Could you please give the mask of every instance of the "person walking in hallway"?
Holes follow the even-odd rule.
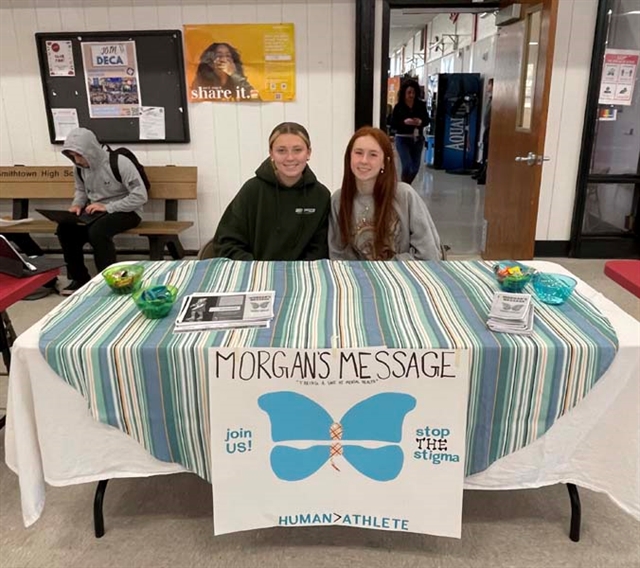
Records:
[[[398,103],[394,106],[391,122],[391,127],[394,134],[395,146],[400,158],[402,168],[401,180],[407,184],[411,184],[420,170],[421,158],[425,140],[423,132],[428,122],[428,115],[425,101],[419,98],[420,88],[416,81],[409,79],[402,84],[398,95]]]

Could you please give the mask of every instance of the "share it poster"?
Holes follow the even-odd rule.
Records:
[[[460,537],[465,453],[465,437],[469,371],[468,350],[409,350],[379,348],[355,350],[307,349],[218,349],[209,351],[211,451],[215,534],[278,526],[293,527],[332,525]]]
[[[184,30],[187,84],[190,102],[282,102],[295,100],[295,49],[294,24],[251,24],[185,25]]]

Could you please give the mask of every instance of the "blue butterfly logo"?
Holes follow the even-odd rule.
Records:
[[[303,449],[286,446],[275,446],[271,452],[270,461],[273,472],[280,479],[287,481],[299,481],[310,476],[329,460],[333,468],[339,471],[332,458],[341,455],[359,472],[375,481],[390,481],[398,476],[403,467],[404,455],[399,445],[388,445],[376,448],[368,448],[357,445],[342,445],[346,441],[377,441],[398,444],[402,438],[402,426],[405,415],[416,407],[416,398],[404,393],[381,393],[363,400],[348,410],[339,423],[334,421],[327,411],[316,402],[305,396],[291,391],[283,391],[261,395],[258,400],[258,406],[268,414],[271,422],[271,434],[273,442],[302,441],[324,441],[332,444],[316,445]]]

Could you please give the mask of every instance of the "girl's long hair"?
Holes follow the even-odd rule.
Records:
[[[375,260],[387,260],[393,257],[394,252],[390,246],[390,228],[393,212],[393,204],[396,192],[397,178],[392,146],[388,135],[380,129],[371,127],[363,127],[356,131],[349,142],[344,155],[344,169],[340,200],[340,206],[338,221],[343,246],[352,245],[353,207],[354,199],[357,193],[356,179],[351,169],[351,153],[355,142],[359,137],[372,136],[380,146],[384,155],[383,172],[379,173],[375,182],[373,195],[374,199],[374,235],[373,251]]]
[[[215,53],[218,47],[222,46],[226,46],[230,52],[234,64],[236,68],[236,73],[242,77],[245,77],[244,69],[240,54],[238,50],[230,44],[225,42],[214,42],[205,49],[201,54],[196,76],[196,80],[199,78],[205,81],[209,81],[214,78],[215,73],[211,65],[215,59]],[[220,81],[216,77],[215,81]]]

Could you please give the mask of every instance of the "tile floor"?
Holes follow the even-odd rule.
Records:
[[[436,170],[423,165],[412,185],[425,201],[440,235],[442,243],[451,247],[450,254],[459,255],[480,255],[482,244],[482,230],[484,214],[484,186],[477,185],[476,181],[469,176],[448,174],[443,170]]]

